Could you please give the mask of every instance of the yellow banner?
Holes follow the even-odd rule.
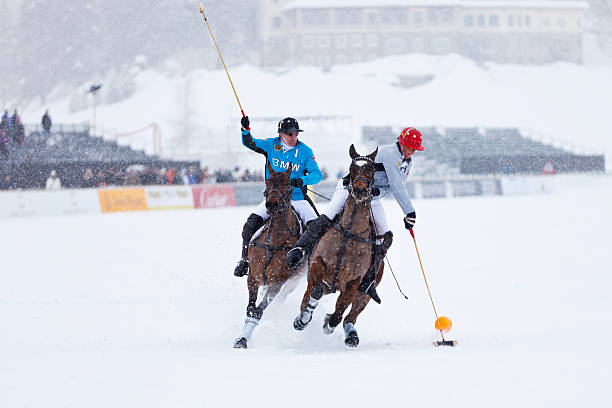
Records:
[[[135,188],[133,189],[100,189],[98,192],[100,202],[100,206],[102,213],[120,212],[127,211],[139,211],[148,209],[144,188]]]

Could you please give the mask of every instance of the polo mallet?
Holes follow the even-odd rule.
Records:
[[[445,316],[439,317],[436,309],[434,303],[428,283],[425,274],[420,255],[416,241],[415,234],[411,228],[410,233],[412,237],[423,276],[433,309],[436,317],[435,328],[439,330],[441,335],[442,341],[436,341],[432,344],[436,347],[441,346],[449,346],[453,347],[457,344],[457,340],[445,340],[444,335],[444,331],[448,332],[452,327],[452,323],[450,319]]]
[[[207,26],[222,63],[226,73],[235,96],[241,111],[242,117],[246,116],[239,100],[238,96],[231,78],[216,41],[204,11],[203,5],[199,3],[199,8],[200,12],[203,16],[205,22]]]

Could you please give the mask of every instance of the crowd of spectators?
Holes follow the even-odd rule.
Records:
[[[100,188],[116,186],[175,185],[209,184],[220,183],[253,182],[264,182],[263,171],[252,171],[248,169],[241,170],[237,167],[228,171],[220,169],[210,172],[207,165],[201,169],[197,166],[161,168],[149,167],[142,165],[133,165],[123,169],[117,169],[111,166],[105,169],[98,169],[86,168],[83,173],[78,188]],[[62,189],[61,176],[54,168],[49,174],[45,185],[47,190]],[[0,174],[0,190],[16,189],[10,174]],[[327,171],[323,174],[327,176]]]
[[[169,185],[183,185],[246,182],[264,182],[263,165],[261,170],[241,169],[237,167],[230,169],[217,169],[212,171],[206,166],[202,168],[196,165],[157,167],[137,164],[121,168],[106,165],[99,168],[92,166],[79,170],[75,173],[73,167],[69,170],[59,165],[49,172],[49,168],[40,174],[42,182],[48,174],[44,187],[48,190],[57,190],[63,188],[102,188],[112,186]],[[13,115],[9,115],[9,110],[5,110],[0,122],[0,160],[7,157],[11,151],[24,146],[25,134],[25,128],[15,108]],[[0,190],[8,190],[20,188],[39,188],[44,186],[34,187],[24,187],[24,183],[19,183],[19,174],[12,174],[10,168],[0,163]],[[52,121],[47,109],[41,119],[42,131],[45,141],[51,136]],[[323,168],[324,179],[327,178],[327,171]]]
[[[20,117],[19,116],[17,110],[14,111],[13,115],[9,115],[8,110],[5,110],[0,120],[0,155],[6,158],[12,149],[23,146],[25,138],[25,129]]]

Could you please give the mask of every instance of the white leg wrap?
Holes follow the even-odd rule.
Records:
[[[311,297],[310,298],[306,307],[306,310],[301,314],[300,319],[305,325],[311,321],[314,309],[316,308],[318,304],[318,300],[315,299]]]
[[[355,329],[353,324],[352,323],[348,323],[344,325],[345,338],[348,337],[351,332],[356,332],[356,329]]]
[[[248,340],[249,340],[255,328],[258,324],[259,320],[255,319],[256,318],[247,317],[245,321],[243,329],[242,336]]]

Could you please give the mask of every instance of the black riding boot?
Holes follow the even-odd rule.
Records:
[[[245,276],[248,272],[248,251],[249,243],[253,235],[264,223],[264,221],[262,217],[256,214],[251,214],[248,218],[246,222],[243,227],[242,234],[243,243],[242,244],[242,253],[241,258],[236,267],[234,271],[234,275],[238,277]]]
[[[331,224],[331,220],[325,215],[320,215],[319,217],[308,222],[306,230],[296,243],[296,246],[287,253],[286,263],[288,267],[295,267],[299,265],[304,257],[305,254],[311,254],[316,244],[327,230]]]
[[[376,286],[375,282],[381,263],[385,256],[387,251],[391,245],[393,240],[393,234],[389,231],[383,235],[383,240],[382,244],[374,246],[374,250],[370,267],[362,279],[361,283],[358,287],[358,291],[368,294],[374,301],[380,304],[381,300],[376,291]]]

